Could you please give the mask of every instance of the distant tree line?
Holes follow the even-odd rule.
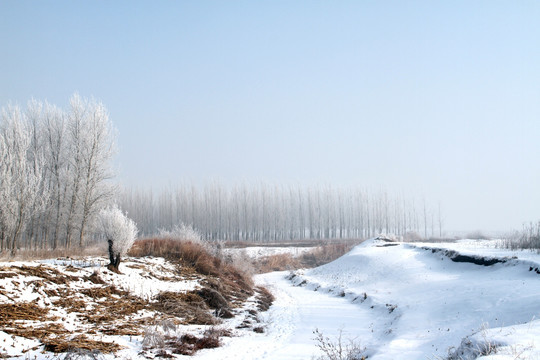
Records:
[[[216,181],[205,185],[185,184],[155,192],[150,189],[126,189],[119,191],[110,180],[113,176],[112,164],[115,142],[115,133],[104,105],[92,99],[85,99],[76,94],[71,97],[67,109],[61,109],[46,102],[31,100],[24,109],[13,104],[1,108],[0,128],[0,252],[8,250],[14,253],[18,248],[33,249],[50,249],[80,247],[86,246],[90,239],[88,235],[100,211],[107,208],[115,201],[134,220],[143,236],[153,235],[162,230],[171,230],[183,224],[193,227],[206,240],[252,241],[267,242],[306,239],[331,239],[364,238],[379,234],[392,234],[405,237],[419,237],[423,229],[424,237],[442,234],[442,213],[428,209],[425,202],[421,203],[403,196],[393,196],[382,190],[370,191],[359,188],[337,188],[330,186],[289,186],[264,183],[226,187]]]
[[[119,197],[121,206],[137,223],[141,235],[151,235],[163,230],[169,230],[180,224],[190,225],[207,240],[249,241],[266,242],[306,239],[332,239],[365,238],[380,234],[391,234],[404,237],[422,237],[439,236],[442,232],[442,219],[439,208],[435,212],[426,205],[401,196],[391,196],[385,191],[370,191],[358,188],[345,189],[328,186],[317,186],[311,187],[278,185],[265,183],[227,187],[215,181],[201,187],[193,184],[184,184],[159,191],[131,188],[122,190]]]
[[[114,147],[114,132],[105,107],[97,101],[85,99],[76,94],[71,97],[68,108],[64,110],[48,103],[35,100],[30,101],[25,110],[13,104],[2,108],[0,126],[0,251],[9,250],[14,253],[19,246],[29,249],[85,246],[86,234],[96,214],[110,203],[115,193],[115,188],[108,180],[113,176],[111,164]]]

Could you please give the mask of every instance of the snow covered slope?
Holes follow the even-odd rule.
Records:
[[[534,320],[540,316],[540,255],[532,252],[513,252],[493,248],[494,243],[468,241],[450,244],[396,243],[373,239],[365,242],[334,262],[314,269],[263,274],[256,277],[256,282],[269,288],[277,298],[268,311],[253,316],[264,333],[243,329],[241,317],[219,325],[224,329],[230,329],[233,336],[222,338],[224,347],[200,350],[192,359],[242,360],[261,359],[271,360],[316,359],[323,353],[317,347],[315,329],[335,343],[340,333],[343,346],[352,340],[369,360],[462,359],[540,359],[540,320]],[[50,264],[54,269],[45,268],[51,277],[41,285],[31,274],[37,265],[11,263],[4,268],[0,278],[0,304],[21,300],[51,300],[48,288],[66,279],[83,293],[98,286],[71,277],[86,278],[93,274],[93,268],[72,268],[62,264]],[[123,275],[118,276],[101,269],[100,278],[139,297],[150,298],[163,289],[190,290],[201,281],[197,279],[170,282],[177,276],[165,261],[156,258],[140,263],[127,263]],[[42,354],[38,341],[15,337],[0,330],[0,352],[17,359],[33,358],[44,359],[53,354]],[[152,354],[141,352],[143,337],[139,335],[104,338],[125,348],[102,359],[143,359]],[[66,329],[75,313],[55,314],[57,318],[65,318]],[[76,302],[82,306],[100,306],[99,299],[93,302]],[[180,336],[190,329],[181,327],[174,336]],[[236,309],[247,316],[252,308]],[[175,354],[167,354],[179,359],[192,357]],[[52,301],[64,301],[54,296]]]
[[[295,273],[291,281],[308,289],[344,297],[357,304],[358,312],[349,314],[352,318],[357,317],[366,324],[362,330],[355,329],[354,335],[362,340],[374,359],[423,359],[438,356],[445,356],[459,346],[464,338],[477,332],[488,338],[498,329],[503,332],[529,331],[540,340],[540,325],[532,320],[540,315],[540,276],[537,269],[540,265],[540,256],[528,252],[525,261],[518,252],[511,255],[500,252],[495,254],[491,251],[487,258],[483,257],[482,248],[476,249],[476,253],[467,247],[466,254],[460,254],[455,245],[453,250],[444,250],[445,245],[392,243],[373,239],[363,243],[341,258],[331,263],[308,271]],[[471,347],[477,347],[479,341],[477,334],[473,342],[466,338],[463,343],[471,342]],[[534,351],[534,344],[521,344],[530,351]],[[488,266],[481,265],[482,259],[495,264]],[[505,343],[499,337],[497,341],[501,350]],[[516,325],[531,322],[528,327],[522,328]],[[467,346],[462,344],[460,351],[464,353]],[[373,315],[366,321],[366,311]],[[507,339],[515,344],[516,336]],[[523,335],[523,339],[531,339]],[[539,357],[540,350],[536,350]]]

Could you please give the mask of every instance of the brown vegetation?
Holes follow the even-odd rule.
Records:
[[[201,287],[189,292],[162,292],[152,298],[144,299],[134,296],[104,280],[101,275],[110,273],[102,267],[94,272],[82,271],[80,267],[68,265],[63,267],[18,265],[0,267],[0,279],[6,279],[15,285],[13,290],[0,289],[0,294],[6,297],[10,303],[0,305],[0,320],[6,333],[40,341],[45,351],[64,352],[74,351],[107,353],[117,351],[120,346],[104,341],[98,341],[105,335],[144,335],[151,341],[145,330],[166,322],[171,324],[174,329],[180,324],[215,325],[221,322],[220,318],[229,318],[242,311],[236,310],[247,301],[254,302],[259,311],[267,310],[274,298],[265,288],[255,288],[249,275],[237,269],[231,264],[211,254],[204,245],[192,242],[167,239],[145,239],[137,242],[131,252],[131,256],[155,256],[163,257],[176,266],[163,268],[166,275],[157,275],[152,272],[161,273],[161,269],[150,269],[145,262],[136,260],[126,265],[161,281],[181,281],[189,279],[197,280]],[[200,349],[220,346],[220,337],[231,335],[226,331],[213,327],[201,336],[174,336],[163,326],[165,333],[160,333],[163,340],[163,346],[148,345],[155,356],[170,357],[171,351],[180,354],[193,354]],[[21,302],[15,290],[30,286],[39,299],[32,302]],[[78,325],[78,330],[68,332],[63,325],[67,318]],[[52,317],[49,309],[57,310]],[[150,313],[145,318],[142,309]]]
[[[47,316],[49,310],[38,306],[36,302],[20,302],[18,303],[4,304],[0,304],[0,322],[4,326],[11,325],[17,320],[21,320],[44,321],[49,320]]]
[[[258,273],[264,273],[274,271],[292,270],[302,268],[311,268],[323,265],[335,260],[351,250],[359,242],[332,242],[318,246],[312,250],[296,257],[289,253],[271,255],[260,258],[253,261],[253,265]]]
[[[173,353],[183,355],[194,355],[198,350],[214,348],[221,346],[221,337],[228,337],[232,334],[227,330],[214,327],[211,327],[203,333],[203,337],[198,337],[191,334],[187,334],[183,335],[179,338],[169,341],[169,346],[173,349]]]
[[[53,250],[49,248],[35,249],[18,249],[14,257],[10,252],[0,252],[0,261],[13,260],[25,260],[23,261],[57,258],[65,258],[75,260],[77,258],[88,256],[100,256],[104,254],[105,250],[101,243],[93,246],[80,247],[60,248]]]
[[[187,325],[191,324],[208,325],[213,325],[218,323],[217,319],[209,313],[208,308],[203,300],[195,293],[186,293],[162,292],[155,297],[155,302],[151,304],[151,308],[156,311],[163,314],[176,317],[182,319],[182,323]]]
[[[70,339],[62,338],[53,338],[47,339],[43,341],[44,345],[44,350],[56,353],[66,352],[73,349],[81,349],[93,351],[98,351],[102,353],[113,353],[123,348],[119,345],[114,343],[109,342],[97,341],[89,339],[84,335],[78,335]]]
[[[228,301],[232,306],[240,304],[253,294],[253,282],[249,275],[240,271],[232,265],[213,255],[202,245],[196,242],[165,238],[137,239],[129,253],[130,256],[140,257],[147,256],[162,257],[181,266],[179,271],[188,272],[194,271],[199,274],[206,275],[205,286],[216,291]]]

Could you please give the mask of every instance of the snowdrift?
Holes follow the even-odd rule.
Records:
[[[368,349],[373,359],[423,359],[430,358],[471,359],[495,353],[502,357],[507,352],[513,353],[514,359],[517,352],[531,356],[540,356],[540,344],[536,347],[532,339],[540,339],[540,323],[532,320],[540,314],[540,277],[538,269],[540,265],[540,256],[527,252],[515,252],[489,249],[468,243],[447,245],[441,244],[418,244],[398,243],[375,239],[371,239],[356,247],[350,252],[336,261],[308,271],[298,271],[290,275],[289,279],[294,285],[344,298],[357,305],[358,311],[349,315],[366,323],[365,330],[357,335]]]

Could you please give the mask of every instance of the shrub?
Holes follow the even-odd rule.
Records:
[[[343,342],[343,331],[341,328],[337,337],[334,341],[325,336],[317,328],[313,332],[315,336],[316,346],[324,353],[316,360],[363,360],[367,359],[366,348],[361,346],[359,342],[349,339],[347,344]]]
[[[300,258],[303,264],[303,267],[315,267],[320,266],[335,260],[350,251],[357,244],[348,242],[332,242],[316,248],[310,252],[303,254]]]
[[[100,360],[104,359],[104,358],[99,351],[95,350],[80,349],[78,348],[72,348],[67,351],[62,359],[63,360]]]
[[[150,256],[162,257],[182,266],[181,272],[191,268],[200,274],[207,276],[204,282],[206,286],[216,291],[234,307],[234,304],[246,300],[249,296],[253,295],[253,281],[249,275],[240,271],[230,264],[209,253],[203,245],[189,241],[165,238],[138,239],[128,254],[135,257]],[[178,312],[181,305],[176,301],[160,301],[159,305],[163,310],[172,315],[171,312]],[[226,317],[232,315],[226,306],[217,309],[217,316]]]
[[[165,340],[163,335],[154,327],[147,327],[144,332],[144,334],[142,344],[143,349],[147,349],[162,348],[165,346]]]
[[[226,336],[231,336],[230,332],[216,327],[211,327],[204,332],[202,337],[198,337],[194,335],[190,334],[184,334],[179,338],[172,344],[174,353],[184,355],[194,355],[198,350],[212,348],[216,348],[221,346],[221,342],[220,338]]]
[[[147,239],[136,240],[128,254],[131,256],[138,257],[150,256],[161,257],[174,261],[179,261],[184,265],[192,267],[200,273],[204,275],[212,275],[216,276],[220,274],[220,268],[222,261],[218,258],[212,256],[204,246],[196,242],[167,238],[151,238]]]
[[[262,257],[256,260],[250,259],[257,273],[264,273],[274,271],[279,271],[292,270],[302,268],[310,268],[320,266],[335,260],[350,251],[358,243],[352,242],[339,242],[330,242],[315,248],[296,257],[289,253],[277,254]]]
[[[504,246],[513,250],[520,249],[535,249],[540,251],[540,222],[536,223],[531,223],[524,226],[522,231],[514,234],[508,237],[504,242]]]
[[[158,294],[155,298],[156,302],[152,304],[152,308],[155,310],[168,315],[182,318],[185,324],[202,324],[211,325],[216,324],[217,320],[209,313],[208,308],[202,299],[196,293],[181,293],[169,292],[165,291]]]

